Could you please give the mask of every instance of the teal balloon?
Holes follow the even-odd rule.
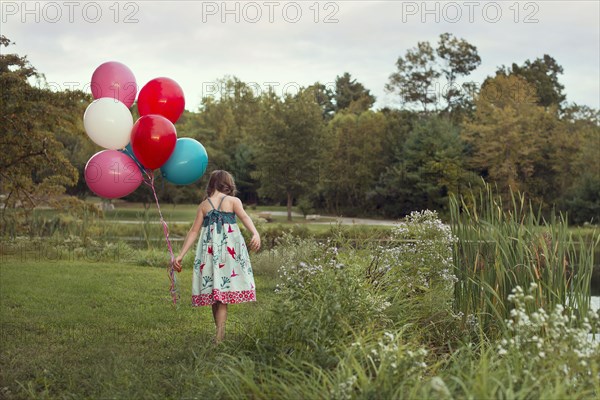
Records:
[[[164,165],[160,168],[163,176],[169,182],[179,185],[187,185],[195,182],[203,175],[206,170],[208,162],[208,155],[203,145],[199,142],[191,138],[178,138],[176,144],[175,149],[170,157]]]
[[[131,145],[131,143],[130,143],[123,149],[118,150],[123,153],[124,153],[130,157],[135,161],[139,168],[142,172],[143,174],[144,168],[140,162],[138,161],[133,152]]]

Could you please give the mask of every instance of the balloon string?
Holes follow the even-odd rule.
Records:
[[[142,164],[138,161],[133,152],[134,151],[130,151],[126,146],[123,150],[123,152],[132,158],[132,159],[137,165],[140,169],[141,170],[145,172],[145,169]]]
[[[170,263],[168,268],[168,272],[170,283],[169,291],[172,297],[173,305],[177,306],[177,301],[180,297],[177,283],[177,279],[174,270],[174,261],[175,259],[169,235],[168,226],[163,217],[154,184],[154,175],[152,170],[143,169],[145,176],[144,183],[149,186],[152,190],[160,218],[168,249],[170,256]]]

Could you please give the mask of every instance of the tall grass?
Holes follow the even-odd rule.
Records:
[[[536,283],[535,301],[529,307],[552,309],[558,304],[567,305],[567,311],[580,316],[586,315],[590,304],[590,284],[594,261],[594,250],[599,242],[599,236],[594,233],[591,243],[586,243],[580,235],[573,234],[568,227],[567,218],[561,214],[545,219],[539,209],[535,209],[522,193],[511,193],[511,204],[505,205],[489,184],[478,192],[459,197],[450,196],[450,215],[453,234],[460,239],[454,244],[453,257],[458,281],[455,287],[455,308],[466,317],[476,318],[486,332],[495,332],[509,315],[511,308],[507,298],[515,286],[529,287],[531,283]]]

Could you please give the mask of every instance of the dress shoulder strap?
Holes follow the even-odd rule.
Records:
[[[221,206],[223,201],[226,196],[227,198],[227,195],[224,195],[221,199],[221,200],[217,209],[217,211],[220,211],[221,210]]]
[[[210,199],[211,198],[207,198],[208,201],[213,209],[214,210],[215,209],[214,205]]]

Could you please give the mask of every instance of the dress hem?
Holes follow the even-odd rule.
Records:
[[[209,294],[192,295],[192,306],[196,307],[214,304],[219,301],[225,304],[233,304],[256,301],[255,290],[231,291],[222,292],[215,289]]]

